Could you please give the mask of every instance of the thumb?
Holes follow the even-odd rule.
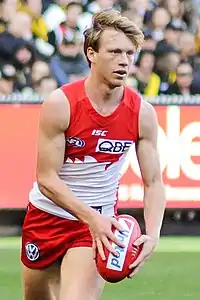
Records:
[[[136,239],[134,243],[133,244],[133,245],[138,246],[142,244],[146,241],[146,236],[145,235],[141,235],[138,239]]]

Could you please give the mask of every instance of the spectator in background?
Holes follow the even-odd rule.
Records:
[[[179,46],[181,58],[182,61],[187,62],[191,64],[193,68],[195,68],[196,52],[196,48],[194,35],[188,31],[186,31],[182,33],[180,37]]]
[[[159,76],[155,73],[153,71],[155,63],[155,59],[153,51],[149,50],[142,50],[136,64],[137,68],[135,70],[135,74],[132,74],[135,76],[129,76],[127,83],[128,85],[133,87],[137,89],[141,94],[148,96],[155,96],[159,94],[160,83],[161,83]]]
[[[52,32],[54,32],[60,25],[62,23],[66,21],[66,7],[70,0],[56,0],[54,1],[50,1],[49,5],[48,6],[46,2],[45,8],[47,8],[43,11],[42,9],[42,14],[39,19],[37,24],[36,22],[32,25],[35,25],[36,37],[35,42],[36,48],[41,59],[48,61],[49,61],[51,57],[55,54],[56,51],[55,42],[52,43]],[[42,23],[42,27],[41,25],[40,23]],[[34,26],[33,29],[31,30],[34,30]]]
[[[0,95],[8,95],[12,94],[15,90],[14,85],[15,87],[16,74],[16,70],[12,65],[6,64],[5,65],[1,65],[0,72]]]
[[[26,13],[29,17],[31,21],[31,28],[32,34],[34,38],[40,38],[46,41],[48,40],[48,28],[46,23],[42,15],[41,16],[42,10],[42,0],[22,0],[18,1],[18,11]]]
[[[17,12],[14,17],[15,24],[14,22],[13,27],[14,32],[15,30],[15,36],[17,35],[25,40],[29,41],[30,43],[34,44],[33,37],[32,29],[31,24],[32,24],[32,20],[29,14],[28,14],[24,12]]]
[[[82,47],[83,43],[83,38],[82,34],[79,29],[78,24],[78,19],[82,12],[83,8],[81,4],[76,2],[71,2],[67,7],[66,18],[66,22],[59,27],[59,30],[61,42],[57,44],[57,54],[52,57],[50,65],[53,76],[55,77],[59,85],[65,84],[71,80],[70,78],[80,78],[84,76],[89,73],[89,68],[83,53]],[[56,38],[57,31],[55,34],[55,40],[59,39],[58,34]]]
[[[159,90],[159,94],[163,93],[168,89],[170,84],[174,83],[176,79],[176,70],[181,60],[179,51],[177,50],[172,46],[168,45],[167,47],[166,45],[165,51],[161,53],[156,53],[155,51],[156,59],[155,68],[155,72],[159,77],[161,81]]]
[[[183,12],[183,6],[182,6],[180,1],[178,0],[163,0],[161,3],[162,6],[169,12],[171,20],[177,22],[175,21],[180,21],[182,20]]]
[[[169,45],[173,46],[174,48],[178,50],[179,48],[180,37],[182,32],[187,29],[186,25],[180,21],[172,21],[168,23],[164,31],[164,39],[158,42],[156,46],[156,51],[157,53],[161,53],[165,52],[165,48]]]
[[[192,67],[189,63],[185,62],[181,62],[177,68],[177,75],[175,83],[169,86],[168,90],[164,93],[170,95],[174,94],[181,95],[191,95],[200,94],[200,85],[198,84],[193,83],[193,71]]]
[[[142,48],[145,50],[150,50],[154,51],[156,47],[156,41],[154,40],[152,35],[150,31],[144,31],[144,35],[145,37],[144,42]]]
[[[37,93],[38,94],[46,96],[47,95],[54,91],[56,88],[57,90],[57,83],[55,79],[53,77],[49,76],[43,76],[45,77],[41,77],[38,81],[35,81],[32,87],[33,87],[33,91]]]
[[[195,33],[198,20],[200,16],[199,11],[200,13],[200,1],[198,0],[184,0],[180,2],[183,10],[183,13],[182,17],[185,22],[186,22],[189,29],[192,33]]]
[[[54,84],[51,85],[52,80],[49,80],[49,78],[51,79],[53,78],[56,83],[56,85],[57,87],[57,83],[56,81],[52,76],[51,78],[51,73],[49,65],[44,61],[40,60],[36,60],[33,64],[31,70],[29,78],[30,84],[24,87],[22,90],[25,93],[31,93],[39,91],[39,90],[44,91],[44,83],[49,85],[48,86],[47,89],[48,91],[50,86],[55,86]],[[50,85],[49,83],[50,81]]]
[[[125,17],[126,17],[132,21],[136,25],[141,29],[142,29],[143,25],[143,16],[140,15],[136,13],[131,12],[130,10],[127,10],[125,11],[121,14]]]
[[[127,2],[127,7],[126,9],[128,10],[132,13],[140,15],[144,20],[144,17],[147,11],[150,7],[150,1],[146,0],[130,0],[128,1]]]
[[[152,17],[151,22],[147,25],[150,27],[152,35],[155,40],[155,41],[159,41],[163,39],[164,37],[164,30],[167,24],[169,23],[170,19],[170,15],[168,11],[164,8],[163,7],[159,7],[157,8],[156,8],[152,15]]]
[[[0,32],[2,32],[6,30],[7,28],[7,26],[12,17],[16,14],[17,10],[17,0],[0,0]]]
[[[12,63],[10,62],[15,63],[17,64],[19,60],[18,61],[18,57],[23,64],[24,64],[24,62],[29,60],[34,54],[34,47],[27,41],[23,38],[27,37],[27,29],[24,24],[29,24],[29,21],[28,23],[25,15],[21,13],[16,13],[11,19],[8,25],[8,29],[1,33],[0,34],[0,58],[3,62]],[[21,55],[23,49],[23,58],[21,61]],[[26,51],[26,60],[24,56]],[[31,55],[28,54],[28,52],[31,52]],[[18,67],[18,65],[15,66]]]
[[[17,71],[17,75],[16,88],[20,91],[25,87],[31,84],[30,73],[31,75],[31,69],[33,64],[35,60],[35,52],[31,45],[27,43],[23,43],[25,44],[19,45],[15,50],[13,54],[12,64],[14,65]]]
[[[23,13],[16,13],[11,19],[8,25],[8,29],[0,34],[0,58],[2,64],[11,64],[15,67],[17,72],[16,77],[16,81],[15,85],[17,90],[21,90],[25,86],[30,84],[30,73],[32,65],[35,59],[35,51],[33,46],[27,41],[23,38],[27,37],[27,27],[24,26],[31,23],[27,22],[26,15]]]
[[[66,9],[67,5],[72,1],[69,0],[54,0],[56,1],[52,1],[52,2],[43,13],[43,15],[42,15],[44,19],[48,29],[48,32],[54,31],[60,24],[66,21]]]
[[[39,60],[37,61],[35,61],[32,66],[31,73],[31,80],[32,84],[33,84],[39,80],[44,77],[47,77],[51,75],[50,67],[49,66],[46,62]]]
[[[97,12],[101,10],[110,9],[114,7],[115,7],[116,1],[114,0],[94,0],[96,1],[92,1],[88,6],[88,9],[87,9],[92,15]]]

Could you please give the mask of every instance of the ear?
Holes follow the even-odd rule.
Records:
[[[87,56],[88,60],[92,63],[95,63],[96,61],[96,53],[93,49],[92,47],[88,47],[87,52]]]

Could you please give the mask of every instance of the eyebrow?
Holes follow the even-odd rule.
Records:
[[[135,52],[135,50],[130,48],[128,49],[123,49],[112,47],[114,48],[108,48],[108,51],[113,51],[126,52]]]

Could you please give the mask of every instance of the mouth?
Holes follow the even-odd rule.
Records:
[[[127,76],[127,72],[124,70],[118,70],[114,72],[112,72],[118,76],[118,77],[123,78]]]

